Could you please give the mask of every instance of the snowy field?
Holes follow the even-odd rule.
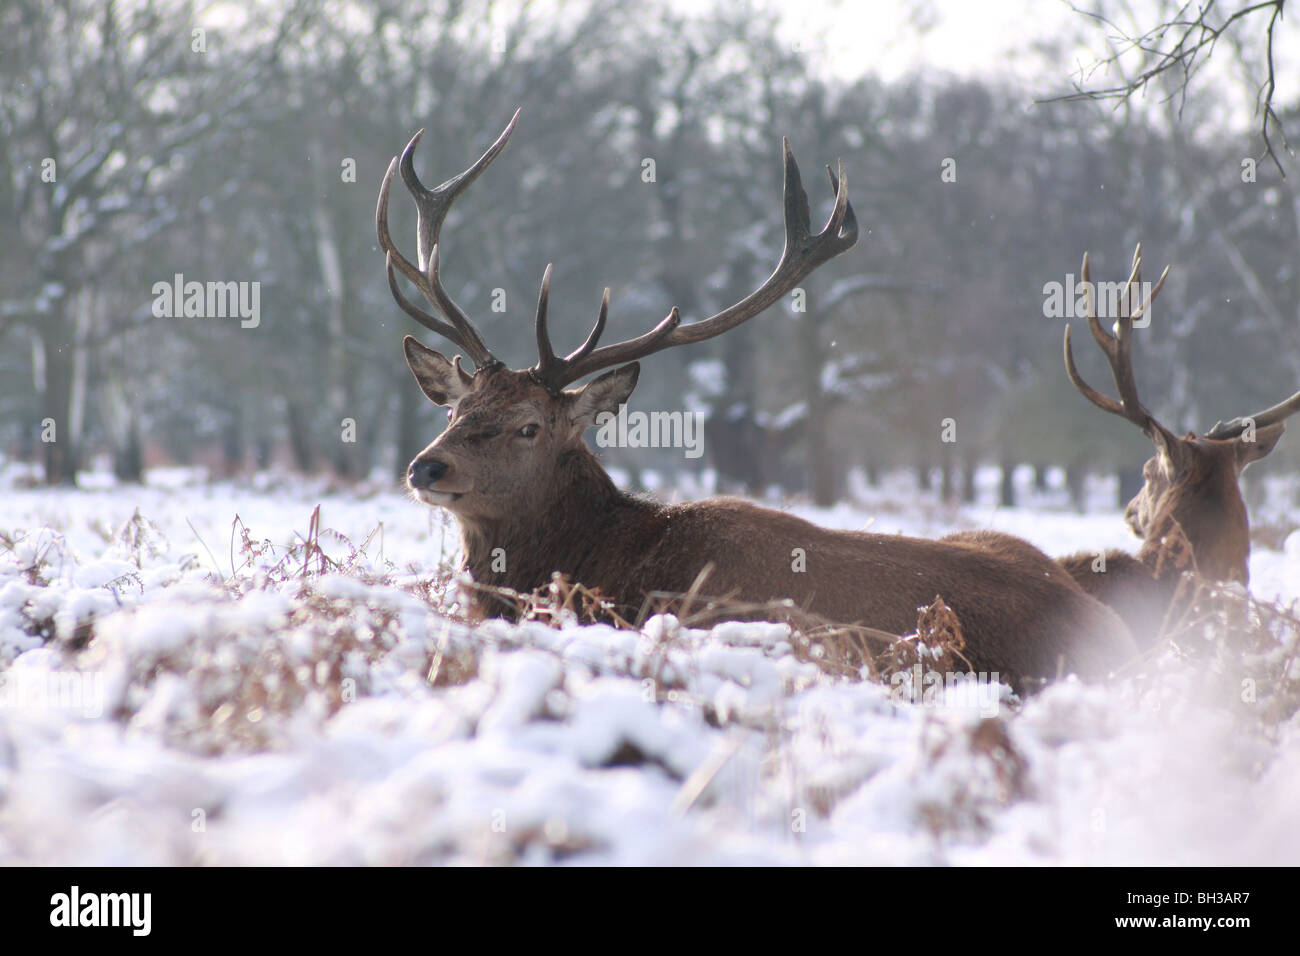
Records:
[[[1258,718],[1247,703],[1218,694],[1201,657],[1169,647],[1138,674],[1102,687],[1063,681],[1023,703],[1004,694],[909,703],[884,684],[834,676],[795,648],[785,625],[723,624],[705,632],[653,617],[641,633],[602,626],[485,623],[471,630],[444,617],[456,547],[455,526],[394,490],[338,492],[287,478],[213,484],[157,473],[147,489],[22,490],[9,474],[0,490],[0,864],[1300,864],[1300,717]],[[932,536],[986,526],[1021,534],[1051,553],[1136,545],[1117,512],[906,505],[907,494],[886,489],[834,510],[792,509],[824,525]],[[1252,590],[1261,599],[1300,599],[1300,537],[1291,514],[1273,513],[1272,548],[1255,543]],[[1300,678],[1294,646],[1278,648],[1294,677]]]

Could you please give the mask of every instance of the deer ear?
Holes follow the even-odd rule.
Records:
[[[1174,481],[1184,470],[1187,464],[1187,453],[1181,439],[1161,427],[1157,427],[1148,433],[1156,449],[1156,458],[1169,481]]]
[[[617,413],[619,406],[625,403],[636,386],[639,375],[639,363],[634,362],[607,372],[577,390],[566,392],[571,398],[572,420],[581,432],[596,424],[597,416],[604,412]]]
[[[1236,451],[1239,471],[1243,469],[1249,464],[1265,457],[1272,451],[1281,437],[1285,429],[1284,423],[1279,422],[1256,430],[1253,442],[1236,439]]]
[[[473,378],[459,366],[459,355],[451,363],[440,353],[425,346],[409,334],[402,340],[407,362],[419,386],[426,396],[439,405],[455,405],[467,393]]]

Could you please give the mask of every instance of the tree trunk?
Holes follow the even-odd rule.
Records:
[[[1037,492],[1044,493],[1050,490],[1048,480],[1048,474],[1049,466],[1045,464],[1034,464],[1034,487]]]
[[[17,460],[25,462],[34,462],[37,457],[37,440],[41,430],[39,418],[32,415],[25,415],[23,424],[18,433],[17,450]]]
[[[940,479],[940,496],[942,501],[947,504],[956,502],[957,496],[956,482],[957,474],[957,466],[953,443],[945,442],[941,444],[940,463],[941,474]]]
[[[1068,465],[1066,473],[1066,482],[1072,507],[1079,513],[1083,513],[1086,509],[1085,492],[1085,483],[1087,470],[1081,461],[1074,461]]]
[[[266,434],[260,434],[256,439],[254,445],[255,462],[257,470],[264,470],[270,467],[273,461],[274,449],[273,443]]]
[[[106,359],[102,364],[98,404],[101,419],[111,443],[113,473],[119,482],[142,483],[144,467],[138,396],[133,400],[128,383],[132,381],[130,363],[134,344],[123,338],[105,348],[100,355]]]
[[[114,473],[119,482],[142,484],[144,467],[142,443],[136,417],[130,415],[125,425],[125,432],[121,440],[114,448],[113,465]]]
[[[978,460],[973,456],[967,456],[963,458],[962,467],[961,495],[963,503],[972,504],[976,502],[977,493],[976,482],[976,473],[978,466]]]
[[[229,408],[229,417],[222,429],[222,438],[223,472],[228,477],[238,474],[242,469],[245,457],[245,434],[242,408],[237,404]]]
[[[357,442],[354,448],[356,475],[360,477],[369,477],[376,468],[383,449],[383,441],[385,430],[382,424],[390,420],[391,404],[390,396],[385,393],[376,397],[367,411],[364,421],[358,421],[357,432]]]
[[[1141,468],[1123,467],[1118,470],[1119,483],[1118,507],[1124,509],[1129,501],[1141,491],[1145,483]]]
[[[999,486],[999,503],[1001,507],[1016,507],[1016,502],[1014,479],[1015,464],[1004,460],[1001,465],[1001,476]]]
[[[313,208],[318,263],[327,298],[326,323],[329,362],[328,403],[332,419],[330,426],[337,436],[332,445],[331,464],[336,474],[342,477],[354,477],[358,471],[355,431],[358,426],[353,398],[355,378],[345,342],[345,289],[339,249],[333,222],[322,199]],[[352,441],[344,441],[344,421],[347,417],[352,419]]]
[[[298,470],[305,473],[312,472],[315,462],[315,450],[308,430],[305,425],[301,409],[297,402],[291,400],[286,403],[286,414],[291,447]]]
[[[806,456],[811,494],[815,504],[822,507],[829,507],[835,504],[838,497],[838,486],[835,459],[828,437],[828,414],[818,395],[816,404],[810,404],[806,427]]]
[[[58,322],[42,329],[40,340],[43,354],[42,427],[44,478],[46,485],[75,485],[78,465],[77,449],[71,421],[71,383],[73,375],[71,347],[58,335]],[[49,440],[51,431],[53,440]]]
[[[932,461],[928,450],[918,451],[915,461],[914,468],[916,476],[916,482],[918,489],[923,491],[931,489],[932,481]]]
[[[428,441],[421,442],[418,415],[418,411],[424,399],[417,389],[412,387],[405,387],[398,390],[399,403],[395,441],[397,450],[395,470],[398,480],[405,481],[410,462]]]

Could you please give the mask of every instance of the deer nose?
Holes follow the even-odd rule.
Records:
[[[434,459],[417,458],[411,462],[408,471],[408,482],[415,488],[429,489],[444,476],[448,468],[447,462]]]

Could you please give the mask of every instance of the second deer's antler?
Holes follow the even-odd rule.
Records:
[[[1132,367],[1132,321],[1144,314],[1160,291],[1169,272],[1167,266],[1149,296],[1136,309],[1132,308],[1141,287],[1141,243],[1134,252],[1131,272],[1120,298],[1119,314],[1112,334],[1102,327],[1096,315],[1096,307],[1089,271],[1089,256],[1085,252],[1081,269],[1088,323],[1093,336],[1109,361],[1119,397],[1119,402],[1101,394],[1084,382],[1077,369],[1072,352],[1069,326],[1065,330],[1064,341],[1065,363],[1070,380],[1080,392],[1097,406],[1136,424],[1154,441],[1164,444],[1170,455],[1175,455],[1178,442],[1167,428],[1158,422],[1140,402]],[[1282,402],[1249,416],[1242,416],[1227,422],[1219,422],[1205,434],[1205,438],[1217,440],[1235,439],[1241,436],[1251,421],[1256,428],[1264,428],[1278,423],[1300,410],[1300,390]]]
[[[1139,398],[1132,363],[1132,340],[1133,320],[1144,314],[1161,290],[1169,272],[1169,266],[1165,269],[1149,296],[1134,308],[1141,286],[1141,243],[1135,249],[1129,277],[1119,298],[1118,314],[1111,333],[1104,329],[1097,317],[1095,296],[1090,278],[1089,254],[1084,253],[1080,278],[1084,290],[1086,316],[1092,336],[1108,360],[1117,391],[1118,401],[1102,394],[1085,382],[1078,371],[1072,352],[1070,328],[1066,326],[1064,336],[1064,352],[1067,374],[1077,390],[1098,407],[1132,422],[1153,440],[1173,449],[1177,444],[1174,435],[1143,406]]]

